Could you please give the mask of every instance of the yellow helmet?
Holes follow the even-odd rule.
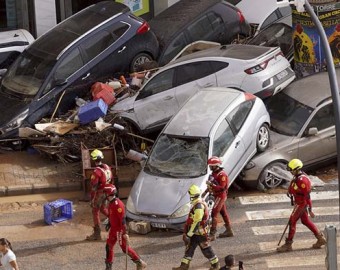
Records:
[[[289,171],[300,170],[303,166],[303,164],[301,160],[297,159],[293,159],[288,163],[287,167]]]
[[[200,188],[196,185],[192,184],[194,185],[191,185],[188,191],[189,194],[191,198],[199,197],[201,193],[201,192]]]
[[[95,161],[100,161],[105,158],[104,157],[103,153],[100,150],[96,149],[92,151],[91,154],[91,159]]]

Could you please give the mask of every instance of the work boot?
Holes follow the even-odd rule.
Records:
[[[173,267],[172,270],[188,270],[189,268],[189,264],[188,264],[181,262],[181,265],[178,267]]]
[[[220,234],[219,235],[220,238],[229,237],[233,237],[234,235],[234,233],[230,225],[225,225],[226,230],[222,233]]]
[[[317,241],[316,243],[312,245],[313,250],[314,249],[318,249],[320,248],[327,243],[326,239],[325,238],[321,232],[317,235],[316,234]]]
[[[211,229],[210,232],[209,237],[210,241],[212,241],[216,240],[216,231],[217,233],[216,229]]]
[[[112,270],[112,263],[106,263],[106,267],[105,270]]]
[[[292,251],[292,245],[293,241],[291,240],[286,239],[285,244],[280,247],[277,248],[277,252],[283,252]]]
[[[140,260],[135,261],[136,266],[136,270],[141,270],[146,268],[147,266],[147,265],[143,260],[139,259]]]
[[[100,225],[96,225],[94,228],[92,235],[87,236],[86,239],[86,240],[91,241],[97,241],[102,240],[101,235],[101,230],[99,226]]]
[[[219,270],[220,269],[220,265],[219,262],[217,262],[213,264],[212,263],[209,269],[210,270]]]

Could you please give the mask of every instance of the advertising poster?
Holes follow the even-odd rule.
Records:
[[[325,55],[321,43],[319,33],[307,12],[299,13],[293,7],[292,11],[293,19],[293,27],[294,31],[293,33],[294,55],[295,66],[294,67],[297,77],[304,77],[326,69]],[[334,63],[336,66],[340,66],[340,3],[335,3],[326,5],[313,6],[316,13],[326,33],[333,57]]]
[[[150,10],[149,5],[149,1],[151,0],[116,0],[116,2],[119,2],[124,4],[128,6],[133,13],[137,16],[140,16],[149,12]]]

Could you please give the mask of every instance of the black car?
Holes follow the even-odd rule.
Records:
[[[8,70],[3,79],[0,89],[0,108],[3,112],[0,117],[0,138],[12,137],[18,135],[18,127],[31,126],[46,116],[51,115],[57,106],[57,114],[63,113],[75,106],[75,98],[85,96],[89,91],[90,87],[94,82],[103,81],[113,77],[116,72],[126,72],[134,70],[135,66],[147,60],[151,60],[157,57],[159,48],[156,37],[150,28],[147,22],[133,15],[127,6],[113,1],[103,1],[89,7],[73,15],[56,26],[39,38],[20,55]]]
[[[158,58],[158,62],[160,66],[167,64],[175,56],[187,45],[197,40],[201,40],[218,42],[222,44],[228,44],[241,37],[244,38],[250,34],[250,27],[240,10],[233,5],[225,1],[217,0],[181,0],[159,14],[149,21],[150,26],[155,33],[158,39],[160,48],[160,54]]]

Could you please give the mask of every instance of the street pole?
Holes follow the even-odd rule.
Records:
[[[309,14],[319,33],[321,41],[322,46],[325,54],[328,74],[329,78],[334,110],[335,118],[336,137],[337,153],[337,161],[338,179],[339,205],[340,205],[340,177],[339,179],[340,171],[340,110],[339,91],[336,73],[335,69],[332,55],[327,38],[326,34],[322,25],[320,21],[315,13],[313,8],[307,0],[305,0],[304,6],[306,10]],[[339,208],[339,219],[340,217],[340,207]]]
[[[302,12],[307,11],[316,27],[317,30],[320,36],[321,44],[325,54],[328,74],[329,78],[334,111],[335,121],[336,136],[337,154],[337,164],[338,180],[339,202],[339,207],[340,205],[340,181],[339,177],[340,173],[340,110],[339,91],[336,73],[333,60],[332,54],[330,48],[325,31],[319,19],[315,13],[313,8],[310,4],[308,0],[277,0],[278,6],[282,6],[295,5],[298,12]],[[340,217],[340,207],[339,208],[339,219]]]

